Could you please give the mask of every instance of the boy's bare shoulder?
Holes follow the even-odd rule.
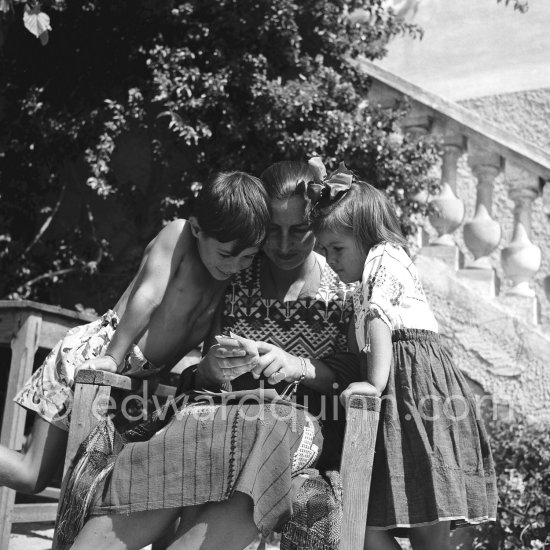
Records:
[[[177,219],[172,221],[171,221],[159,232],[151,244],[155,249],[160,250],[179,252],[180,254],[184,254],[193,245],[193,239],[188,221],[184,219]]]

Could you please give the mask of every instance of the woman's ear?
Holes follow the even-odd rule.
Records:
[[[191,231],[193,236],[196,238],[198,237],[202,230],[200,226],[196,217],[192,216],[191,216],[188,221],[189,221]]]

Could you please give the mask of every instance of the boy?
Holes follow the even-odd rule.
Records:
[[[249,266],[265,237],[270,216],[268,199],[260,180],[242,172],[221,173],[202,189],[197,199],[194,214],[189,220],[176,220],[169,223],[147,247],[137,274],[114,308],[96,321],[69,331],[15,398],[17,403],[38,413],[31,436],[22,454],[0,446],[0,484],[23,492],[39,492],[49,481],[64,456],[75,373],[79,368],[91,368],[145,377],[171,366],[200,343],[207,334],[215,310],[232,275]]]

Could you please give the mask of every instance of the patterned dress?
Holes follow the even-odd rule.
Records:
[[[437,323],[429,307],[413,262],[401,247],[388,243],[381,243],[371,249],[365,262],[362,284],[354,293],[355,329],[359,348],[366,352],[370,349],[369,320],[380,318],[392,332],[393,358],[388,383],[382,399],[381,419],[374,462],[367,524],[373,528],[385,529],[406,528],[431,524],[449,520],[455,526],[492,520],[496,517],[497,492],[494,468],[488,438],[470,388],[437,333]]]
[[[297,300],[283,302],[277,299],[265,298],[261,294],[260,273],[263,256],[259,254],[248,269],[237,274],[226,294],[222,322],[224,332],[232,331],[252,339],[265,341],[275,345],[292,354],[317,359],[322,359],[339,352],[347,352],[347,331],[352,313],[352,298],[355,286],[342,283],[328,265],[323,257],[316,255],[316,268],[320,273],[320,283],[318,287],[305,290]]]
[[[127,442],[113,461],[107,460],[88,511],[92,515],[123,513],[193,505],[228,499],[236,490],[249,495],[254,503],[254,520],[260,532],[265,535],[288,520],[292,512],[291,478],[315,466],[328,431],[329,450],[338,452],[338,441],[331,437],[331,418],[323,423],[323,436],[315,412],[321,395],[301,387],[298,398],[303,402],[308,396],[308,410],[285,401],[265,404],[251,403],[203,406],[192,402],[182,406],[169,423],[144,441]],[[263,299],[260,287],[260,258],[255,259],[250,268],[236,277],[226,296],[223,326],[246,337],[270,342],[291,353],[324,361],[335,373],[341,388],[358,378],[357,358],[347,352],[347,328],[352,316],[352,287],[341,283],[322,257],[316,256],[316,272],[308,280],[299,299],[289,302]],[[76,502],[66,506],[67,512],[60,523],[63,538],[61,548],[69,547],[81,524],[69,512],[80,506]],[[262,383],[244,375],[232,384],[235,389],[249,388]],[[84,460],[97,447],[93,434],[85,446]],[[310,285],[311,280],[321,281],[318,285]],[[72,492],[80,492],[76,484]]]

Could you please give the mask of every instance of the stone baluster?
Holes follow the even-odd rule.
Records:
[[[429,247],[425,247],[421,250],[422,254],[440,259],[457,271],[461,263],[461,254],[453,238],[452,234],[462,223],[464,219],[464,202],[456,196],[457,168],[458,161],[464,150],[464,138],[459,134],[448,134],[444,136],[441,172],[441,186],[439,194],[431,200],[431,204],[434,208],[428,217],[431,224],[437,231],[437,237],[431,241]]]
[[[413,106],[408,114],[401,122],[401,126],[404,133],[408,136],[414,139],[418,139],[429,134],[432,127],[432,119],[428,110],[419,106]],[[421,221],[416,235],[417,241],[417,245],[420,249],[424,247],[428,244],[429,238],[428,233],[422,225],[423,222]],[[429,195],[427,190],[416,192],[409,193],[409,198],[419,203],[424,204],[429,200]]]
[[[473,219],[464,224],[463,232],[465,245],[474,256],[474,260],[467,268],[459,271],[460,276],[469,280],[469,284],[475,286],[486,295],[495,296],[496,283],[494,270],[490,262],[489,256],[499,245],[502,233],[500,224],[491,217],[492,212],[493,192],[494,181],[501,171],[502,167],[501,157],[497,154],[475,148],[473,152],[469,152],[468,161],[474,175],[478,181],[477,190],[476,210]]]
[[[537,324],[539,316],[539,304],[534,290],[530,284],[532,279],[539,269],[541,264],[541,249],[531,242],[531,215],[532,203],[540,194],[538,183],[535,177],[530,177],[528,182],[521,187],[513,187],[508,194],[514,203],[514,227],[511,243],[502,249],[501,254],[502,267],[507,279],[511,280],[512,286],[505,293],[502,299],[504,303],[513,307],[516,312],[530,322]]]

